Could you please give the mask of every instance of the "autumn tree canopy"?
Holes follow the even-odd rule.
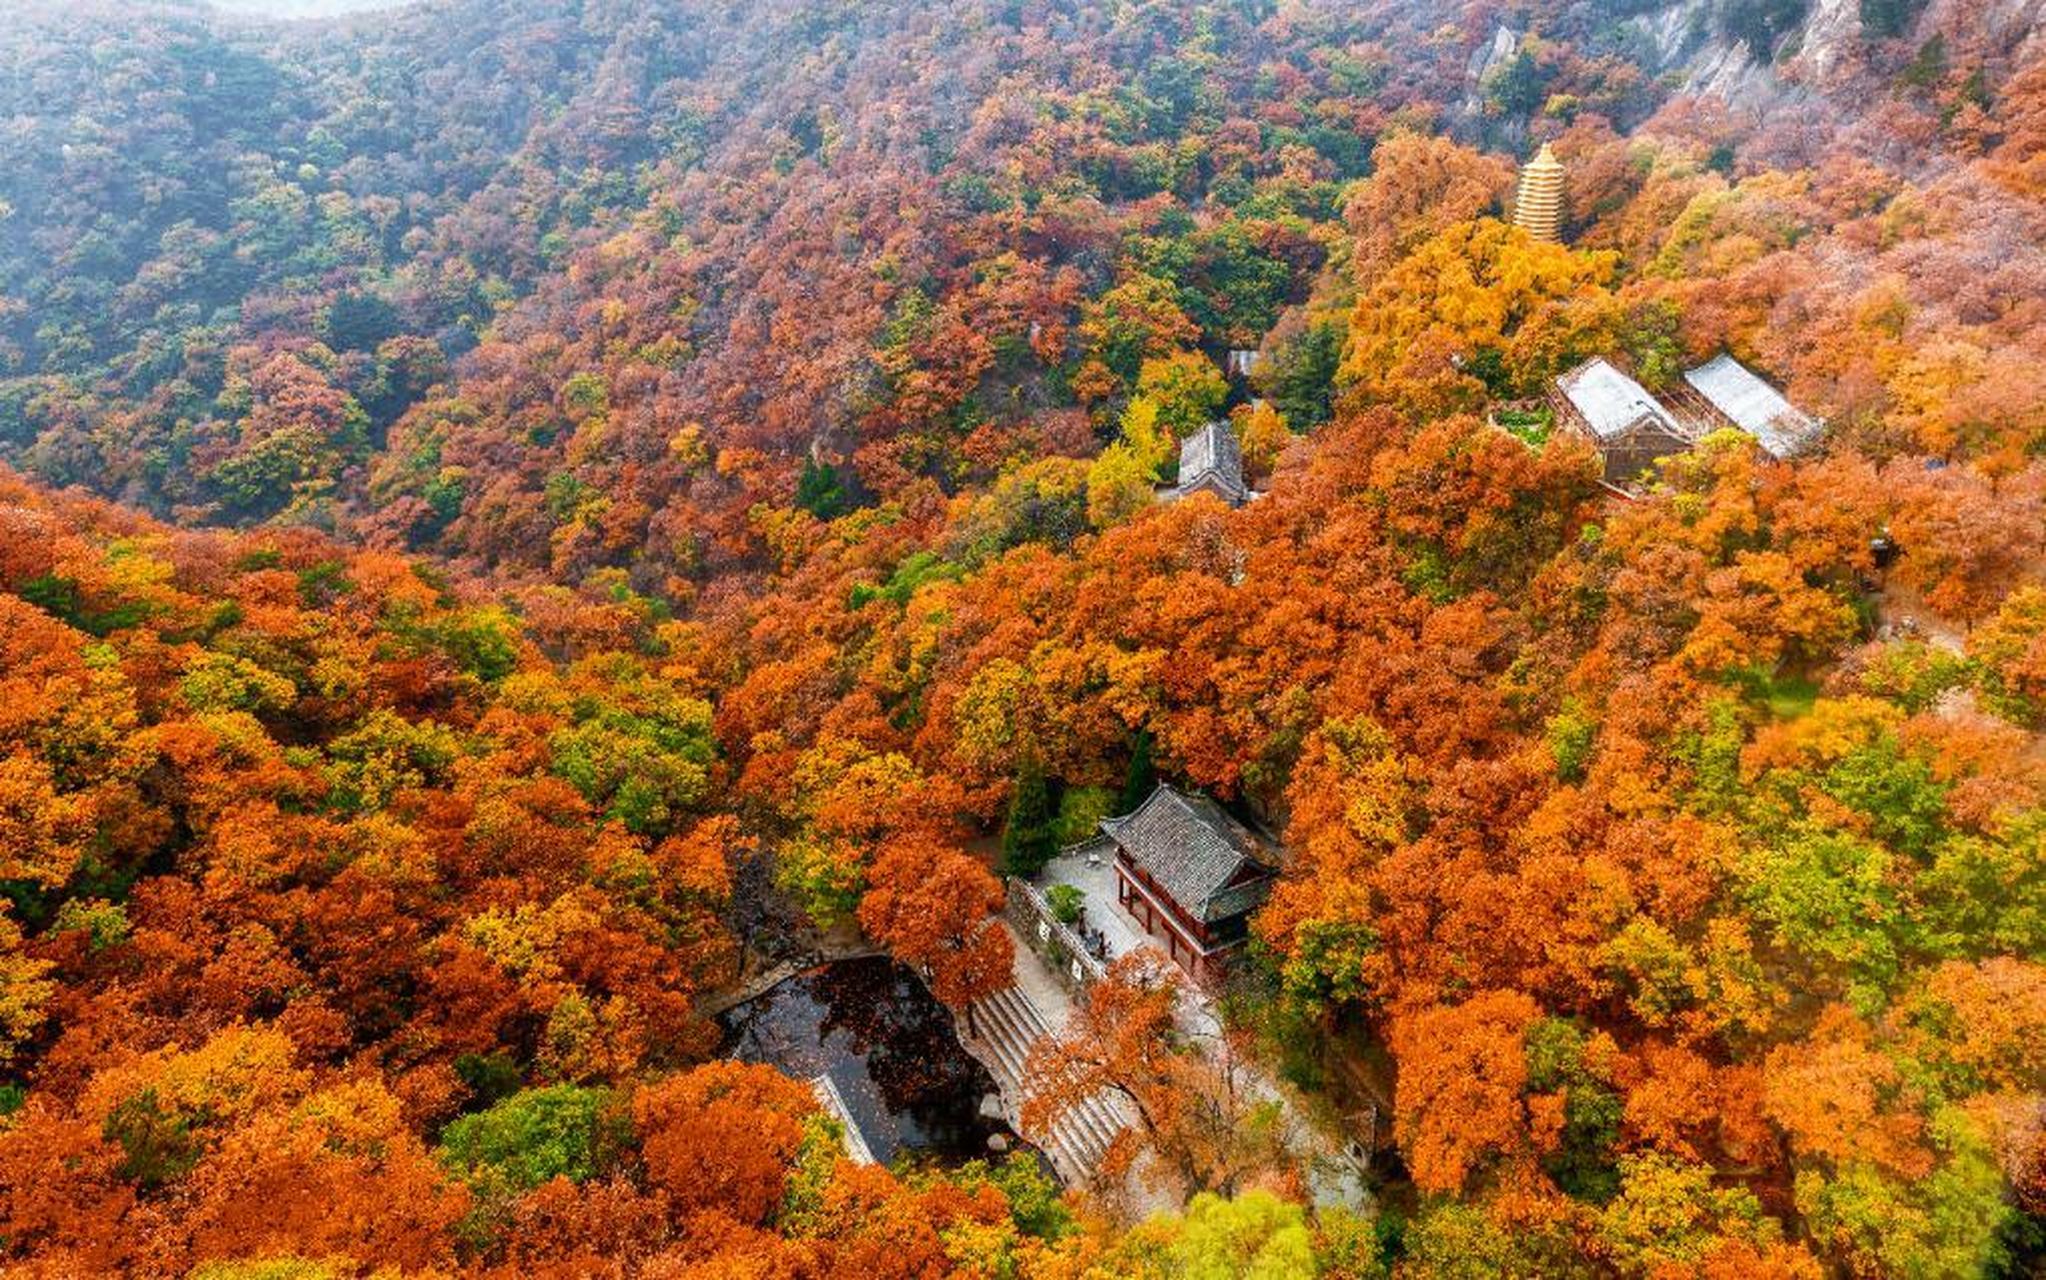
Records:
[[[1992,1277],[2035,1272],[2046,1252],[2046,450],[2046,72],[2029,7],[1981,3],[1501,5],[1206,3],[432,0],[345,24],[233,21],[183,3],[23,0],[0,26],[0,1197],[0,1271],[45,1276],[1181,1276]],[[1161,778],[1211,793],[1272,829],[1286,865],[1206,1024],[1177,973],[1144,953],[1116,965],[1030,1058],[1024,1129],[1044,1133],[1105,1095],[1131,1119],[1108,1162],[1172,1208],[1142,1222],[1051,1184],[1031,1155],[953,1167],[855,1167],[807,1083],[728,1057],[716,1010],[832,946],[893,954],[970,1028],[1019,963],[1001,876],[1031,870]],[[1701,429],[1624,499],[1546,398],[1555,376],[1594,354],[1616,362]],[[1682,372],[1725,352],[1825,425],[1818,449],[1782,460],[1702,412]],[[1312,1177],[1273,1135],[1303,1114],[1375,1150],[1368,1205],[1307,1207]],[[1228,418],[1262,499],[1165,501],[1184,437]],[[1535,244],[1510,221],[1516,164],[1547,143],[1569,172],[1564,245]]]

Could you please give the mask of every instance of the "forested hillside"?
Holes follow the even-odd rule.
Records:
[[[370,17],[274,25],[183,4],[32,3],[0,20],[0,1236],[9,1274],[686,1276],[2003,1277],[2046,1267],[2046,44],[2029,0],[1743,0],[1727,4],[1197,0],[437,0]],[[997,873],[1078,836],[1154,776],[1213,793],[1281,837],[1286,863],[1225,1002],[1236,1041],[1326,1110],[1352,1070],[1384,1080],[1391,1107],[1369,1205],[1308,1210],[1308,1171],[1226,1115],[1191,1043],[1132,1034],[1123,1046],[1173,1214],[1134,1224],[1113,1196],[1058,1192],[1030,1162],[888,1171],[844,1162],[807,1086],[719,1057],[706,999],[822,938],[865,935],[963,1008],[1004,961]],[[1552,380],[1603,355],[1661,395],[1721,352],[1764,372],[1825,426],[1820,449],[1786,462],[1723,430],[1618,495],[1584,441],[1547,427]],[[1158,502],[1184,436],[1228,415],[1261,500]],[[1562,244],[1511,223],[1515,167],[1546,142],[1569,172]],[[1135,1028],[1138,999],[1090,1025]]]

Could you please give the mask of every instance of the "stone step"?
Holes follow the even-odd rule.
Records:
[[[977,1021],[985,1023],[984,1043],[1001,1065],[998,1075],[1011,1077],[1005,1084],[1020,1104],[1023,1067],[1036,1022],[1027,1015],[1025,1005],[1004,1000],[995,1007],[977,1010]],[[1098,1118],[1076,1113],[1063,1118],[1050,1134],[1043,1135],[1042,1145],[1068,1182],[1083,1182],[1090,1177],[1107,1149],[1107,1141]]]
[[[975,1015],[984,1028],[986,1043],[999,1059],[1020,1099],[1029,1048],[1048,1031],[1040,1010],[1017,992],[1004,992],[984,1003]],[[1113,1104],[1107,1098],[1093,1098],[1070,1110],[1055,1129],[1052,1137],[1066,1139],[1085,1156],[1090,1165],[1097,1163],[1117,1135],[1126,1127]]]
[[[1128,1126],[1120,1108],[1110,1095],[1098,1095],[1069,1110],[1061,1122],[1061,1127],[1077,1129],[1092,1159],[1098,1161],[1114,1140]]]
[[[1082,1140],[1097,1161],[1104,1155],[1123,1126],[1116,1122],[1104,1103],[1099,1098],[1091,1098],[1068,1112],[1061,1122],[1065,1126],[1077,1129],[1082,1136]]]
[[[997,1060],[998,1073],[1007,1077],[1004,1083],[1019,1089],[1022,1083],[1029,1048],[1033,1040],[1025,1029],[1020,1015],[1009,1003],[998,997],[983,1003],[976,1011],[975,1017],[980,1034],[979,1038],[993,1053]]]
[[[1020,1108],[1031,1048],[1052,1030],[1043,1011],[1018,988],[1009,988],[980,1003],[975,1009],[976,1042],[990,1060],[989,1066],[1003,1090]],[[1041,1143],[1069,1181],[1082,1181],[1091,1176],[1113,1141],[1129,1126],[1126,1107],[1110,1095],[1098,1095],[1069,1110]]]
[[[1027,1000],[1019,996],[1010,996],[997,1002],[993,1012],[1012,1065],[1020,1081],[1024,1073],[1031,1050],[1049,1033],[1041,1017]]]

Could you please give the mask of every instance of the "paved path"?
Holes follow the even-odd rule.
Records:
[[[841,1141],[848,1157],[856,1164],[871,1165],[878,1163],[841,1092],[828,1074],[821,1074],[809,1080],[810,1088],[827,1113],[840,1123],[842,1132]]]

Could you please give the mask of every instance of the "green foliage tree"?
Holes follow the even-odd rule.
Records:
[[[1179,307],[1177,291],[1169,281],[1145,272],[1133,272],[1084,308],[1079,331],[1085,354],[1073,384],[1085,400],[1099,400],[1128,391],[1136,384],[1144,361],[1179,351],[1199,338],[1199,330]]]
[[[1062,846],[1080,843],[1098,834],[1099,822],[1113,814],[1117,793],[1105,787],[1067,786],[1061,793],[1055,831],[1057,840]]]
[[[1381,939],[1377,929],[1365,920],[1330,919],[1308,921],[1299,926],[1291,948],[1280,963],[1278,975],[1281,989],[1289,1001],[1307,1015],[1319,1019],[1330,1018],[1341,1009],[1370,999],[1374,993],[1369,978],[1371,958],[1381,951]]]
[[[1816,1168],[1802,1169],[1796,1179],[1796,1197],[1816,1236],[1849,1258],[1858,1273],[1917,1277],[2002,1275],[2013,1261],[2013,1244],[2039,1245],[2037,1228],[2028,1230],[2008,1198],[1994,1152],[1971,1121],[1957,1110],[1947,1109],[1934,1118],[1933,1134],[1942,1156],[1928,1177],[1906,1178],[1871,1161],[1852,1161],[1829,1177]]]
[[[1585,714],[1582,704],[1570,698],[1548,722],[1547,741],[1560,781],[1573,784],[1584,780],[1597,734],[1597,724]]]
[[[336,351],[372,351],[402,330],[397,310],[388,301],[372,293],[351,290],[338,296],[322,313],[317,328],[321,340]]]
[[[1035,752],[1025,751],[1014,784],[1003,837],[1004,860],[1008,873],[1022,877],[1032,877],[1059,852],[1056,831],[1057,809],[1052,787]]]
[[[1946,76],[1949,65],[1949,57],[1944,33],[1935,31],[1919,48],[1911,61],[1900,75],[1905,84],[1922,89],[1930,89],[1938,85]]]
[[[1282,416],[1297,432],[1308,433],[1334,417],[1334,389],[1347,337],[1347,327],[1339,315],[1311,321],[1282,341],[1277,341],[1266,366],[1259,372],[1258,381]]]
[[[1531,51],[1523,47],[1515,56],[1491,75],[1485,86],[1486,103],[1497,113],[1512,118],[1528,116],[1540,108],[1546,100],[1549,76],[1539,64]]]
[[[1088,523],[1096,530],[1104,530],[1127,522],[1153,503],[1157,482],[1156,470],[1145,462],[1136,448],[1126,441],[1119,440],[1110,444],[1089,467],[1086,481]]]
[[[359,728],[329,744],[327,775],[332,785],[331,804],[346,812],[382,809],[402,790],[423,787],[443,779],[463,749],[458,735],[439,723],[411,721],[381,708],[368,716]]]
[[[1624,1274],[1653,1275],[1660,1269],[1697,1265],[1713,1248],[1732,1238],[1766,1246],[1777,1241],[1781,1232],[1751,1192],[1743,1188],[1717,1188],[1712,1169],[1658,1153],[1624,1157],[1620,1162],[1619,1191],[1598,1216],[1599,1234]]]
[[[1130,760],[1114,811],[1118,814],[1126,814],[1134,811],[1156,790],[1159,780],[1155,762],[1156,739],[1149,729],[1141,729],[1133,736]]]
[[[1078,921],[1082,912],[1086,895],[1083,890],[1069,884],[1056,884],[1045,890],[1045,897],[1054,917],[1062,923],[1070,925]]]
[[[519,1092],[523,1083],[522,1073],[510,1055],[501,1051],[488,1054],[467,1053],[456,1058],[452,1068],[470,1092],[470,1105],[477,1109],[487,1109]]]
[[[1859,0],[1858,10],[1864,34],[1873,38],[1894,39],[1907,33],[1925,7],[1926,0]]]
[[[120,1174],[146,1190],[159,1189],[188,1173],[205,1154],[204,1126],[210,1117],[203,1111],[195,1114],[164,1104],[155,1089],[145,1089],[113,1106],[102,1125],[102,1135],[123,1150]]]
[[[1029,1153],[1015,1152],[998,1162],[975,1160],[949,1172],[944,1181],[968,1191],[986,1185],[1002,1192],[1012,1219],[1023,1234],[1046,1241],[1058,1241],[1074,1233],[1079,1227],[1068,1201],[1056,1181],[1045,1172],[1040,1161]]]
[[[1622,1099],[1606,1080],[1601,1079],[1586,1060],[1584,1034],[1567,1020],[1551,1018],[1535,1022],[1526,1033],[1527,1087],[1531,1092],[1563,1095],[1564,1126],[1558,1150],[1543,1161],[1547,1171],[1566,1192],[1579,1198],[1601,1203],[1613,1195],[1621,1183],[1612,1156],[1621,1129]]]
[[[716,752],[710,705],[650,676],[636,660],[622,655],[602,663],[608,690],[606,697],[585,696],[574,700],[572,724],[552,735],[553,769],[604,812],[642,836],[663,836],[705,797]]]
[[[1173,437],[1183,438],[1218,417],[1228,394],[1228,383],[1212,360],[1196,352],[1184,351],[1144,361],[1137,382],[1137,394],[1157,405],[1157,423]]]
[[[1302,1207],[1258,1189],[1230,1200],[1206,1191],[1194,1197],[1179,1217],[1155,1217],[1139,1227],[1124,1251],[1132,1259],[1156,1259],[1165,1274],[1192,1280],[1287,1280],[1317,1273],[1313,1236]]]
[[[1280,237],[1272,223],[1235,217],[1199,228],[1184,220],[1161,228],[1163,234],[1137,238],[1128,251],[1147,273],[1175,284],[1179,306],[1209,340],[1236,346],[1254,345],[1277,321],[1280,308],[1293,286],[1293,266],[1268,247]],[[1297,230],[1305,230],[1297,219],[1280,219]]]
[[[813,457],[805,460],[795,495],[795,505],[823,520],[831,520],[845,513],[850,507],[850,498],[836,468]]]
[[[630,1122],[609,1090],[560,1085],[521,1091],[476,1114],[459,1117],[442,1131],[439,1156],[447,1167],[488,1197],[528,1191],[558,1177],[577,1184],[601,1175],[615,1162],[630,1131]]]
[[[1578,1252],[1564,1227],[1539,1224],[1523,1227],[1500,1223],[1481,1207],[1446,1199],[1432,1199],[1424,1204],[1404,1233],[1404,1254],[1397,1274],[1417,1280],[1493,1280],[1505,1276],[1540,1276],[1547,1280],[1589,1280],[1604,1273]]]

